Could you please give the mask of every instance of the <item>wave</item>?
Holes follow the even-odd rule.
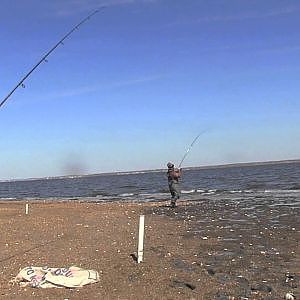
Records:
[[[181,193],[184,194],[188,194],[195,193],[195,189],[191,189],[193,190],[182,190]]]
[[[300,193],[300,190],[290,189],[271,189],[269,190],[265,190],[262,192],[267,193],[274,193],[272,194],[276,193],[285,194],[292,193],[290,194]]]
[[[158,192],[154,192],[152,193],[142,193],[138,194],[138,196],[145,197],[154,197],[152,196],[161,197],[170,196],[170,193],[169,192],[165,193]]]
[[[133,196],[136,194],[132,193],[123,193],[118,196],[123,197],[128,197]]]
[[[300,184],[295,184],[291,186],[290,189],[291,190],[300,190]]]

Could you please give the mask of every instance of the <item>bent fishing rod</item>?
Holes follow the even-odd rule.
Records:
[[[189,147],[185,153],[179,165],[178,166],[179,170],[180,169],[183,162],[192,148],[193,146],[200,136],[206,132],[207,132],[207,130],[203,130],[205,131],[200,132],[194,139]]]
[[[105,9],[102,7],[90,14],[81,21],[76,25],[66,34],[43,56],[32,68],[17,84],[1,102],[0,105],[0,109],[4,104],[15,91],[18,87],[25,87],[24,82],[42,62],[47,62],[47,58],[58,46],[63,45],[64,45],[64,40],[68,38],[75,30],[79,29],[80,26],[87,21],[97,13],[101,10]]]

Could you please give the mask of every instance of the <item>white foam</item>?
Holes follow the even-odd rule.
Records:
[[[169,195],[169,193],[140,193],[139,196],[147,197],[151,197],[164,196]]]
[[[282,194],[295,193],[299,193],[300,191],[300,190],[296,190],[282,189],[275,189],[273,190],[264,190],[264,193],[275,193],[279,194],[278,193]]]
[[[215,194],[215,191],[209,190],[209,191],[202,194],[206,195]]]
[[[193,190],[182,190],[181,193],[184,194],[188,194],[196,192],[195,191],[195,189],[191,189]]]

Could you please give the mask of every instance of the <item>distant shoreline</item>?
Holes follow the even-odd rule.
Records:
[[[296,163],[300,163],[300,159],[293,159],[289,160],[282,160],[276,161],[250,162],[245,162],[235,163],[216,165],[208,166],[190,167],[184,168],[187,169],[208,169],[223,168],[230,167],[249,166],[270,165],[283,164]]]
[[[117,175],[131,175],[136,174],[149,173],[164,172],[166,169],[152,169],[148,170],[124,171],[107,172],[88,174],[75,175],[69,174],[71,175],[63,175],[44,177],[31,178],[17,179],[13,179],[1,180],[0,178],[0,183],[3,182],[27,181],[41,180],[50,179],[48,180],[55,179],[60,179],[88,177],[98,176]],[[210,169],[227,168],[234,167],[249,166],[272,165],[281,164],[300,163],[300,159],[290,159],[288,160],[269,161],[245,162],[234,163],[215,165],[210,165],[191,167],[184,167],[185,170]]]

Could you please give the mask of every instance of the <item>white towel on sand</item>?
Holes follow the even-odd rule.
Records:
[[[11,282],[16,283],[21,286],[40,287],[40,288],[61,287],[74,288],[81,287],[88,284],[95,283],[99,281],[99,275],[97,271],[93,270],[87,270],[74,266],[67,268],[59,268],[37,267],[27,267],[22,269],[19,273]]]

